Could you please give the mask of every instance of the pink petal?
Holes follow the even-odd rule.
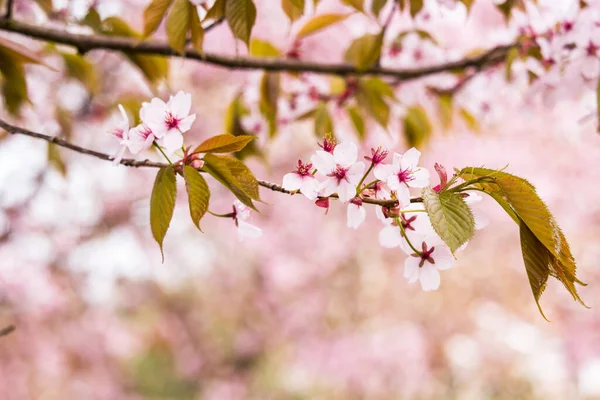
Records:
[[[419,168],[414,170],[412,174],[413,179],[406,183],[411,187],[418,188],[423,188],[429,186],[430,180],[430,174],[428,170],[423,168]]]
[[[169,100],[168,105],[171,112],[178,118],[184,118],[188,116],[191,108],[191,94],[188,94],[182,91],[178,91],[176,95]]]
[[[340,165],[346,168],[357,162],[357,154],[358,150],[356,145],[350,142],[346,142],[337,145],[334,150],[333,154],[335,163]]]
[[[335,169],[335,161],[333,155],[324,151],[318,150],[316,154],[311,157],[311,162],[316,170],[317,168],[318,173],[322,175],[326,175]]]
[[[432,263],[426,262],[420,269],[419,274],[419,278],[423,291],[433,291],[438,289],[440,285],[440,275],[438,270]]]
[[[164,146],[168,153],[172,153],[176,151],[182,147],[183,143],[183,135],[178,131],[172,128],[162,139],[162,146]]]
[[[178,127],[181,132],[184,133],[190,130],[192,125],[196,118],[196,114],[192,114],[184,118],[180,121],[179,122]]]
[[[244,238],[249,238],[254,239],[258,238],[262,236],[262,229],[261,229],[242,220],[238,220],[238,236],[241,242]]]
[[[410,256],[405,259],[404,265],[404,277],[407,278],[409,283],[415,283],[419,277],[420,273],[419,262],[420,264],[420,258],[412,257]]]
[[[402,239],[400,232],[400,228],[398,226],[394,226],[390,225],[382,229],[379,234],[379,242],[382,247],[387,248],[392,248],[400,246]]]
[[[310,200],[313,200],[317,198],[320,188],[320,182],[316,178],[312,177],[306,177],[302,179],[302,184],[300,189],[301,193],[305,196]]]
[[[364,221],[366,216],[366,212],[364,207],[360,206],[350,203],[347,210],[347,226],[351,228],[357,229]]]
[[[342,180],[339,184],[337,191],[340,201],[344,202],[344,203],[349,201],[355,197],[356,195],[356,186],[344,180]]]
[[[363,162],[359,162],[354,164],[353,164],[347,172],[346,175],[347,178],[352,185],[356,186],[363,176],[365,168],[365,166]]]
[[[407,151],[403,154],[400,162],[400,166],[402,170],[413,170],[417,167],[421,153],[417,149],[413,147]]]
[[[294,173],[287,173],[289,174],[284,175],[283,179],[282,186],[284,189],[292,191],[300,189],[302,185],[302,179],[298,174]]]

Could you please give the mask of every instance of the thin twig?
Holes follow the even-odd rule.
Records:
[[[43,134],[12,125],[0,119],[0,128],[11,134],[19,134],[43,140],[68,149],[106,161],[112,161],[114,156],[82,147],[71,143],[63,139],[53,136]],[[122,159],[119,164],[130,167],[141,167],[158,168],[169,167],[169,164],[147,160],[140,161],[132,159]],[[262,180],[257,180],[258,184],[265,188],[273,191],[291,195],[295,194],[298,192],[288,191],[279,185]],[[362,199],[364,203],[388,207],[397,206],[397,200],[381,200],[364,197]],[[411,202],[422,202],[421,197],[411,198]],[[335,193],[329,197],[334,199],[339,198]]]
[[[16,328],[14,325],[10,325],[0,330],[0,337],[5,336],[13,332]]]
[[[216,20],[210,24],[205,27],[204,28],[204,33],[206,33],[220,25],[225,19],[224,17],[223,17]]]
[[[402,69],[382,67],[374,67],[359,71],[355,66],[348,64],[333,64],[306,62],[287,59],[275,59],[244,57],[238,57],[206,52],[202,54],[191,48],[186,48],[185,54],[179,54],[166,43],[157,41],[145,41],[141,42],[135,38],[80,34],[65,31],[11,20],[0,19],[0,30],[12,32],[41,40],[73,46],[83,52],[98,49],[114,50],[137,54],[160,55],[186,58],[231,69],[278,71],[293,72],[310,72],[318,74],[328,74],[344,76],[351,75],[376,75],[393,77],[400,81],[405,81],[439,73],[472,67],[476,69],[480,69],[505,59],[509,50],[517,44],[500,45],[478,56],[465,58],[460,60],[427,67],[410,69]]]
[[[12,18],[13,6],[13,0],[7,0],[6,4],[6,8],[4,16],[4,19],[8,20]]]

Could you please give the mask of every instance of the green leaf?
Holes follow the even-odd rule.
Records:
[[[512,82],[513,78],[512,69],[512,65],[519,55],[519,49],[516,47],[512,47],[508,52],[505,63],[506,63],[505,68],[505,78],[508,82]]]
[[[347,110],[349,116],[358,135],[361,140],[365,138],[365,123],[363,118],[359,110],[355,107],[349,107]]]
[[[355,9],[360,12],[364,12],[364,0],[342,0],[342,3],[349,6],[354,8]]]
[[[175,205],[176,195],[176,176],[173,167],[162,167],[157,174],[153,188],[150,201],[150,224],[153,237],[160,247],[163,263],[164,261],[163,242],[172,218]]]
[[[305,23],[296,35],[298,39],[304,38],[311,35],[316,33],[344,20],[352,14],[322,14],[314,17]]]
[[[20,63],[24,63],[39,64],[44,66],[50,69],[54,70],[55,69],[47,65],[39,55],[29,50],[21,44],[14,42],[0,36],[0,54],[10,58],[15,62]]]
[[[226,163],[233,176],[238,182],[243,191],[252,199],[257,201],[261,201],[260,197],[258,181],[249,168],[243,163],[237,159],[229,156],[221,156],[217,156]]]
[[[390,108],[385,99],[394,97],[393,89],[385,82],[378,78],[364,78],[359,80],[356,95],[357,102],[360,108],[367,111],[382,127],[387,128],[389,120]]]
[[[165,15],[168,8],[174,0],[152,0],[145,9],[143,15],[144,26],[142,38],[146,38],[156,31]]]
[[[506,0],[504,3],[500,4],[496,4],[497,9],[502,13],[507,23],[510,19],[512,9],[515,5],[517,1],[518,0]]]
[[[0,74],[3,76],[1,89],[7,111],[14,116],[18,116],[21,106],[25,103],[29,101],[28,95],[27,84],[25,77],[25,72],[22,63],[17,61],[11,54],[6,54],[0,47]]]
[[[460,0],[460,2],[464,4],[466,6],[467,10],[467,14],[469,14],[471,10],[472,5],[474,4],[475,0]]]
[[[236,38],[243,41],[248,47],[252,29],[255,23],[256,17],[256,8],[252,0],[227,0],[225,4],[225,16],[232,32]]]
[[[271,57],[275,58],[281,55],[280,51],[273,45],[270,42],[254,38],[250,43],[250,55],[257,57],[263,57],[267,58]]]
[[[314,124],[315,131],[315,135],[320,138],[333,133],[333,123],[327,107],[327,103],[321,102],[316,108]]]
[[[212,7],[210,8],[205,17],[205,20],[217,20],[221,18],[225,17],[225,4],[226,0],[216,0]]]
[[[423,0],[410,0],[410,13],[413,18],[422,10],[424,4]]]
[[[305,0],[281,0],[281,5],[283,10],[288,17],[292,23],[298,19],[303,15],[305,8]]]
[[[372,14],[377,18],[378,18],[381,11],[385,5],[387,1],[388,0],[374,0],[372,1],[371,10]]]
[[[547,320],[542,310],[539,300],[546,286],[548,278],[551,272],[555,267],[556,260],[552,255],[530,230],[524,222],[519,222],[520,232],[520,237],[522,253],[525,266],[532,292],[540,313]]]
[[[439,194],[429,187],[422,190],[422,195],[425,208],[435,231],[448,246],[453,253],[465,243],[470,240],[474,233],[475,221],[472,212],[466,203],[458,193],[444,191]]]
[[[78,54],[66,53],[63,52],[62,55],[67,74],[79,81],[93,94],[98,90],[99,81],[97,72],[94,64],[89,62],[86,58]]]
[[[278,102],[280,91],[280,77],[279,73],[265,72],[260,84],[260,91],[259,110],[266,119],[269,126],[269,133],[272,138],[276,134],[277,127]]]
[[[440,116],[440,120],[443,128],[447,130],[452,126],[453,112],[452,95],[445,93],[439,95],[439,99],[438,108]]]
[[[219,182],[232,192],[242,203],[255,210],[256,209],[249,194],[243,188],[248,184],[242,184],[233,174],[230,167],[230,162],[224,159],[224,157],[208,153],[203,158],[205,163],[202,169],[208,173]]]
[[[66,165],[62,157],[58,146],[52,143],[48,143],[48,152],[47,150],[48,163],[55,168],[64,176],[66,175]]]
[[[576,276],[576,265],[566,238],[546,205],[537,194],[534,187],[525,179],[500,171],[483,168],[475,168],[469,167],[459,171],[459,176],[467,181],[483,177],[486,179],[473,185],[493,195],[496,200],[500,199],[509,204],[514,213],[511,217],[517,216],[556,260],[553,264],[555,269],[551,269],[550,275],[561,281],[575,300],[585,305],[579,296],[574,283],[584,285]],[[501,204],[506,209],[506,205]]]
[[[203,55],[204,29],[201,24],[197,9],[193,4],[188,1],[189,15],[189,20],[188,24],[189,26],[191,37],[191,43],[194,48]]]
[[[422,106],[419,105],[410,107],[407,111],[403,122],[404,128],[404,133],[409,147],[420,147],[427,142],[432,132],[432,126],[425,110]]]
[[[480,128],[477,120],[475,116],[469,111],[465,108],[460,108],[459,113],[466,125],[469,129],[475,132],[479,132]]]
[[[166,19],[166,34],[170,46],[179,53],[183,54],[186,42],[186,35],[191,17],[190,11],[190,4],[188,0],[174,0],[174,3]]]
[[[245,135],[249,135],[249,134],[242,125],[241,121],[242,117],[248,114],[248,110],[242,102],[241,93],[238,93],[228,107],[225,113],[224,126],[224,131],[235,136]],[[260,158],[264,157],[263,153],[257,146],[255,141],[252,141],[242,150],[234,155],[239,159],[244,159],[247,157],[255,155]]]
[[[187,165],[183,167],[183,174],[186,186],[191,219],[200,231],[200,221],[208,210],[210,197],[210,190],[205,180],[199,172],[199,171],[192,167]]]
[[[363,71],[375,65],[378,61],[380,57],[383,40],[383,31],[378,34],[367,34],[354,40],[353,41],[346,51],[344,57],[345,61],[352,63],[358,70]]]
[[[238,136],[234,136],[230,134],[224,134],[211,137],[206,140],[194,149],[192,153],[230,153],[240,151],[249,143],[257,137],[246,135]]]

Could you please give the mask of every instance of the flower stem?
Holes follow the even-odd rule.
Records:
[[[165,153],[161,147],[155,142],[153,142],[153,146],[157,148],[163,156],[168,162],[168,163],[172,165],[173,164],[169,158]]]
[[[207,210],[210,214],[216,217],[227,218],[232,218],[234,214],[232,213],[225,214],[221,214],[215,213],[209,210]]]
[[[361,179],[357,186],[356,196],[357,194],[357,196],[365,189],[361,189],[361,187],[363,183],[372,170],[374,166],[374,165],[372,162],[371,164],[364,175]]]
[[[409,239],[403,226],[399,218],[395,218],[395,220],[399,227],[402,235],[406,240],[411,249],[418,255],[421,256],[422,254],[422,252],[416,249]]]

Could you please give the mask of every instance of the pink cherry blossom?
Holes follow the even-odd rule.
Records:
[[[336,192],[342,202],[347,202],[356,196],[357,185],[360,181],[365,170],[365,166],[363,162],[357,162],[357,145],[348,142],[337,145],[333,150],[333,154],[321,150],[316,152],[311,159],[312,163],[320,174],[328,178],[322,182],[320,196],[327,197]]]
[[[137,126],[129,130],[128,137],[127,145],[130,152],[134,154],[137,154],[142,151],[151,147],[153,143],[156,138],[152,130],[146,125],[146,124],[142,123]]]
[[[118,107],[121,114],[121,120],[113,130],[112,135],[119,141],[120,147],[117,151],[113,157],[113,164],[119,164],[129,143],[129,129],[130,129],[128,117],[122,105],[119,103]]]
[[[310,200],[316,199],[319,189],[319,183],[312,173],[312,164],[305,164],[300,160],[298,160],[298,164],[294,172],[284,175],[282,185],[284,189],[292,191],[298,190]]]
[[[454,262],[454,257],[448,248],[437,237],[434,236],[424,239],[420,244],[420,249],[418,253],[413,250],[406,242],[401,246],[409,255],[404,262],[404,276],[411,284],[419,280],[423,291],[433,291],[438,289],[440,284],[440,276],[439,271],[448,269],[452,267]]]
[[[151,130],[156,138],[160,139],[159,144],[166,148],[170,152],[177,150],[183,145],[183,138],[182,134],[190,130],[192,124],[196,117],[195,113],[190,115],[191,101],[191,95],[180,91],[175,96],[171,96],[167,104],[159,98],[153,98],[150,103],[144,103],[140,112],[140,117],[143,123],[147,125]]]
[[[366,215],[366,211],[363,206],[363,202],[359,197],[355,197],[349,202],[347,210],[347,226],[354,229],[358,229],[365,219]]]
[[[435,234],[427,213],[424,212],[424,207],[422,203],[411,203],[400,214],[398,218],[404,229],[405,234],[411,242],[418,242],[422,241],[424,237],[430,236]],[[385,248],[392,248],[401,246],[404,239],[399,228],[391,218],[385,218],[384,223],[388,225],[380,231],[379,238],[380,245]]]
[[[253,239],[261,237],[263,233],[261,229],[247,222],[246,221],[250,218],[252,211],[249,207],[245,205],[238,200],[235,200],[233,206],[233,218],[237,228],[238,232],[238,237],[241,242],[246,238],[250,238]]]
[[[410,202],[410,196],[409,187],[418,188],[428,187],[430,174],[426,169],[417,166],[421,153],[413,147],[403,154],[395,153],[392,165],[379,164],[374,170],[375,177],[380,180],[386,182],[391,190],[395,191],[401,206],[407,206]]]
[[[584,78],[592,80],[598,78],[600,75],[600,26],[594,25],[591,31],[584,35],[580,35],[577,41],[577,48],[573,50],[572,61],[578,63],[580,71]]]

